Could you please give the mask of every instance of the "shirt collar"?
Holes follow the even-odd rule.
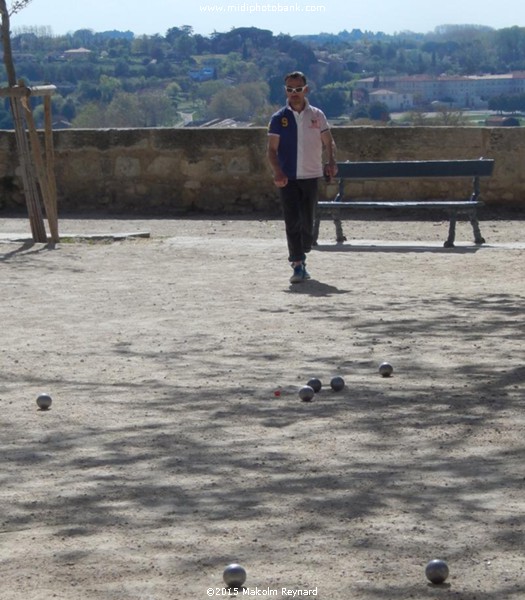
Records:
[[[310,105],[309,101],[307,97],[304,98],[305,102],[305,105],[303,111],[300,112],[302,112],[306,111],[310,106]],[[287,104],[286,102],[287,107],[295,113],[298,114],[300,114],[292,108],[289,102],[289,100],[287,100]]]

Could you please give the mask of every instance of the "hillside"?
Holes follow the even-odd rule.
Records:
[[[235,29],[207,37],[197,34],[188,26],[170,27],[163,36],[136,36],[133,32],[80,30],[64,36],[53,36],[45,29],[15,31],[12,40],[17,76],[30,85],[53,83],[59,89],[53,100],[55,127],[172,127],[191,122],[195,124],[232,117],[246,123],[265,124],[272,111],[283,102],[282,75],[292,69],[302,69],[309,77],[312,101],[321,106],[330,117],[353,116],[360,79],[396,75],[457,76],[484,73],[493,74],[525,69],[525,28],[515,27],[499,30],[471,25],[439,27],[431,34],[404,33],[393,35],[356,30],[310,36],[275,35],[270,31],[252,27]],[[0,128],[12,128],[11,115],[5,102],[0,108]],[[42,116],[42,108],[35,105],[37,123]],[[0,69],[0,78],[5,82],[5,71]]]

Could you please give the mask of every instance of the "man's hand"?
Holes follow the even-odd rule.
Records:
[[[324,177],[327,182],[331,181],[337,174],[338,169],[337,168],[337,163],[334,161],[330,161],[332,162],[327,162],[324,166],[323,171]]]
[[[276,135],[271,135],[268,137],[267,150],[267,155],[270,166],[273,172],[274,185],[279,188],[285,187],[289,180],[282,170],[280,164],[278,157],[278,152],[280,137]]]
[[[274,183],[276,187],[281,188],[285,187],[288,183],[288,179],[286,175],[281,171],[279,172],[274,174]]]

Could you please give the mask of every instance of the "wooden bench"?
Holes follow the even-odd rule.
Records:
[[[488,177],[493,173],[494,160],[481,158],[473,160],[436,160],[414,161],[347,162],[338,162],[338,192],[333,200],[318,202],[314,228],[314,244],[317,244],[321,214],[331,213],[335,226],[337,243],[346,241],[341,222],[341,213],[348,210],[385,209],[416,209],[440,211],[448,216],[449,222],[448,238],[444,243],[444,247],[454,247],[456,224],[458,214],[466,214],[472,225],[475,243],[480,245],[485,242],[481,234],[476,210],[484,204],[480,199],[480,177]],[[373,180],[386,179],[437,178],[441,180],[472,177],[472,186],[470,196],[464,199],[424,200],[353,200],[345,198],[345,181],[350,180]]]

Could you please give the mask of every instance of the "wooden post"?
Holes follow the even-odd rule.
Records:
[[[47,243],[47,238],[34,171],[30,158],[30,153],[29,144],[25,132],[25,128],[23,123],[22,110],[20,98],[11,98],[11,106],[15,127],[15,134],[19,155],[22,178],[31,230],[34,242]]]
[[[59,242],[56,208],[55,207],[56,203],[53,198],[52,190],[49,181],[48,174],[49,170],[45,167],[42,155],[41,147],[28,98],[26,97],[21,101],[24,108],[33,158],[36,169],[36,171],[49,225],[52,242]]]
[[[50,185],[51,199],[55,215],[57,216],[57,197],[55,173],[54,160],[54,147],[53,140],[52,117],[51,99],[49,95],[44,95],[45,137],[45,149],[47,173],[49,187]]]
[[[51,103],[50,97],[56,91],[56,87],[52,85],[36,86],[29,89],[21,80],[18,85],[6,88],[0,88],[0,97],[9,97],[13,107],[13,115],[15,122],[15,131],[19,148],[23,148],[23,154],[24,158],[22,172],[25,189],[31,192],[26,198],[33,238],[34,242],[48,242],[42,215],[39,196],[35,178],[37,179],[45,209],[52,241],[59,242],[56,182],[54,172],[54,152],[52,126]],[[42,149],[29,101],[31,95],[44,97],[45,121],[45,163],[43,156]],[[24,116],[30,143],[25,134]]]

